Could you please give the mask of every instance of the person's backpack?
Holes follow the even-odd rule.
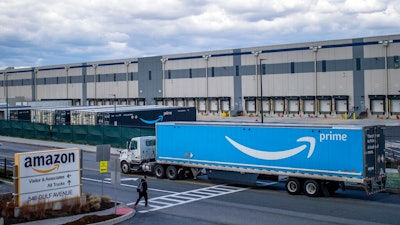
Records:
[[[140,181],[137,187],[137,192],[142,192],[143,190],[142,182]]]

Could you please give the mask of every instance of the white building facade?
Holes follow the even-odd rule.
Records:
[[[116,100],[118,104],[137,105],[159,105],[196,106],[198,113],[204,115],[220,115],[227,112],[241,112],[245,115],[263,115],[267,117],[285,116],[298,117],[341,117],[353,114],[366,117],[400,118],[400,71],[399,67],[400,45],[400,35],[396,35],[270,46],[168,55],[149,57],[79,63],[18,69],[9,68],[0,71],[0,98],[6,102],[25,101],[70,100],[75,105],[110,105]]]

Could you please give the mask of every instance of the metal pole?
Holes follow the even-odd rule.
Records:
[[[203,58],[205,59],[206,63],[206,69],[205,73],[206,77],[206,94],[205,107],[205,111],[207,115],[208,112],[208,99],[209,93],[208,88],[209,90],[208,84],[209,86],[208,81],[208,64],[209,58],[212,56],[210,55],[204,55]]]
[[[95,64],[93,65],[92,65],[94,69],[94,105],[97,105],[97,65]]]
[[[114,98],[114,126],[117,126],[116,115],[116,94],[113,94]]]
[[[5,77],[6,85],[6,116],[5,114],[6,120],[9,120],[9,109],[8,104],[9,106],[8,91],[8,77],[7,73],[4,73]]]
[[[385,66],[386,84],[386,96],[385,101],[386,99],[385,110],[386,118],[389,118],[389,100],[388,96],[389,92],[389,82],[388,63],[388,43],[384,45],[385,49]]]
[[[161,59],[162,63],[162,69],[163,81],[162,85],[163,83],[162,90],[163,88],[162,93],[163,101],[164,103],[164,99],[166,95],[165,86],[165,81],[166,83],[165,78],[166,62],[169,59],[167,58],[163,58]]]
[[[260,96],[261,100],[260,98],[261,104],[260,106],[261,110],[260,108],[261,114],[261,123],[265,122],[264,121],[263,106],[263,83],[262,76],[263,74],[261,64],[262,66],[262,61],[265,60],[260,58]]]
[[[260,108],[258,102],[257,103],[257,98],[259,95],[259,86],[258,79],[259,81],[258,74],[258,67],[257,63],[258,65],[259,54],[262,52],[260,51],[253,51],[255,52],[251,52],[254,54],[255,58],[255,68],[256,72],[255,70],[256,84],[256,100],[255,105],[256,109],[255,110],[257,115],[257,112]]]
[[[67,67],[69,66],[65,67],[66,75],[66,98],[68,101],[69,96],[68,87],[68,81],[69,71],[69,67]]]
[[[129,95],[129,66],[130,62],[128,61],[125,62],[126,68],[126,104],[129,105],[128,103]]]

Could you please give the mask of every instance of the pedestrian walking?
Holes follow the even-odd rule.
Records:
[[[137,205],[142,197],[144,197],[145,201],[145,207],[149,206],[148,205],[148,198],[147,189],[148,187],[146,179],[148,177],[144,176],[142,177],[137,187],[137,191],[139,195],[137,199],[135,205],[134,203],[134,207],[135,209]]]

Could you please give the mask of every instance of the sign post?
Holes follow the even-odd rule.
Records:
[[[102,174],[101,191],[101,196],[103,197],[104,172],[105,173],[107,172],[108,162],[110,159],[110,151],[111,147],[108,143],[108,145],[97,145],[96,148],[96,161],[99,162],[100,162],[100,173]]]

